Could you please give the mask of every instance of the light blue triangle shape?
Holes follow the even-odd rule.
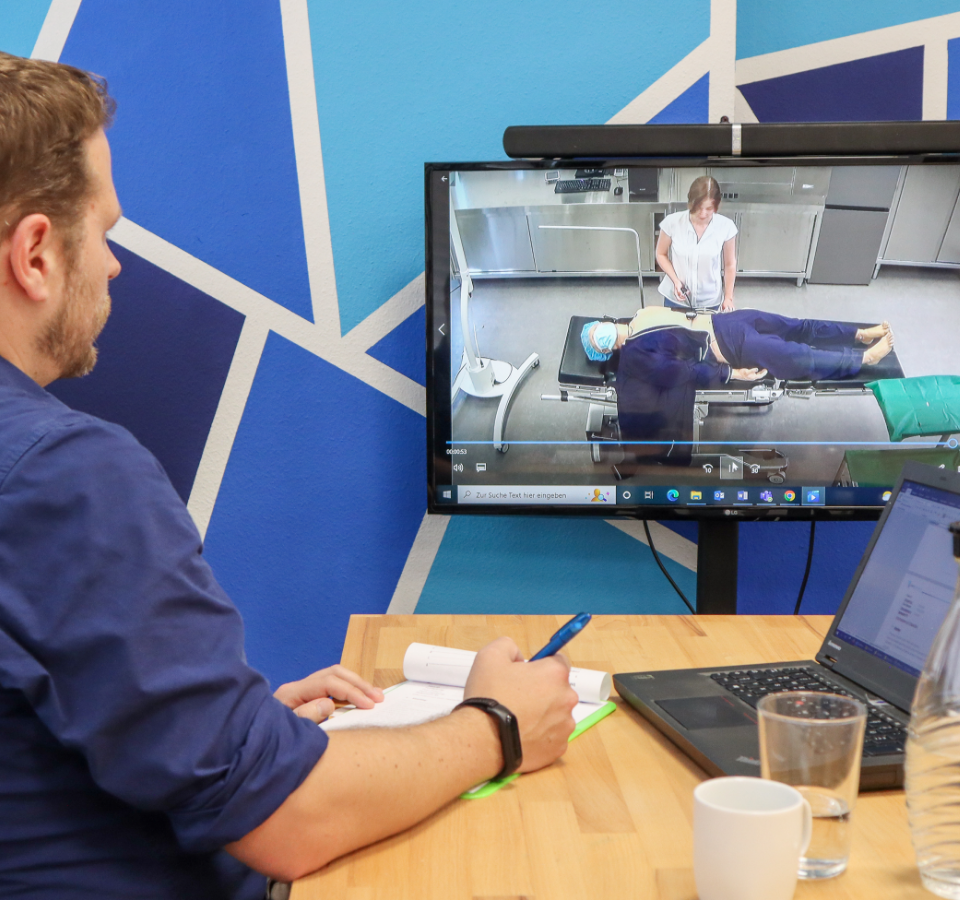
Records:
[[[417,613],[483,614],[572,614],[586,609],[595,614],[684,614],[688,610],[661,574],[647,546],[599,519],[474,516],[452,516],[416,608]],[[696,573],[661,555],[665,565],[692,603],[696,596]]]
[[[502,138],[505,127],[516,125],[604,123],[709,37],[710,0],[677,0],[668,4],[631,4],[605,0],[575,7],[542,0],[520,3],[497,0],[473,6],[429,0],[421,3],[332,3],[308,0],[319,120],[342,331],[349,331],[423,271],[423,162],[503,159]]]
[[[775,3],[768,0],[737,0],[737,59],[742,59],[916,21],[957,12],[957,0],[844,0],[793,0]]]
[[[30,57],[50,6],[52,0],[0,0],[0,51],[23,57]]]

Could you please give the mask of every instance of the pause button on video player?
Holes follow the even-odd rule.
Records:
[[[725,454],[721,454],[720,459],[720,475],[721,479],[732,479],[741,480],[743,477],[743,461],[742,457]]]

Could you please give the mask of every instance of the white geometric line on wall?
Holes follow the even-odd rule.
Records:
[[[341,338],[333,343],[321,327],[299,316],[282,306],[124,217],[108,235],[114,241],[187,283],[256,321],[295,344],[340,368],[377,390],[423,416],[425,408],[425,393],[422,386],[365,353],[357,353]]]
[[[233,445],[270,328],[254,317],[247,317],[242,329],[196,473],[187,506],[202,539],[205,537]]]
[[[359,352],[346,341],[342,340],[335,345],[313,351],[331,363],[373,388],[401,403],[420,415],[426,417],[426,393],[424,387],[364,352]],[[301,344],[307,349],[313,349],[306,344]]]
[[[327,204],[308,11],[306,0],[281,0],[280,4],[294,145],[303,231],[314,321],[323,329],[324,336],[334,342],[340,339],[340,319],[332,245]]]
[[[606,124],[645,124],[710,71],[710,67],[718,57],[712,41],[709,37],[662,75],[622,109],[608,120]]]
[[[111,240],[183,281],[244,315],[246,319],[204,448],[188,507],[202,536],[206,531],[268,333],[272,331],[341,369],[421,415],[425,415],[425,392],[422,386],[362,351],[353,343],[338,337],[333,342],[324,328],[299,316],[133,222],[124,216],[108,234]]]
[[[421,272],[418,276],[344,336],[343,341],[352,347],[354,351],[364,353],[400,325],[425,303],[425,273]]]
[[[951,38],[960,37],[960,11],[914,22],[898,25],[739,60],[736,65],[736,84],[741,85],[802,72],[919,46],[933,45],[938,48]]]
[[[651,521],[647,523],[658,554],[666,557],[694,572],[697,572],[697,544],[676,533],[657,522]],[[633,519],[625,520],[604,520],[610,525],[644,544],[648,545],[642,522]]]
[[[737,87],[735,94],[734,111],[734,116],[733,121],[739,124],[748,123],[754,124],[760,122],[743,94]]]
[[[58,62],[80,6],[82,0],[52,0],[31,54],[31,58]]]
[[[449,523],[450,517],[445,515],[431,515],[425,512],[416,537],[386,612],[390,614],[410,614],[414,612]]]
[[[737,7],[736,0],[711,0],[710,34],[711,56],[710,69],[708,119],[708,123],[718,123],[723,115],[734,121],[735,109],[735,86]]]
[[[924,46],[922,118],[926,120],[941,120],[947,117],[948,51],[948,38],[943,38],[937,41],[928,41]]]

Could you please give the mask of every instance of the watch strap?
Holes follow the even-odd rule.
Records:
[[[493,698],[474,697],[463,701],[455,707],[454,711],[462,707],[474,707],[485,712],[496,721],[501,745],[503,760],[503,767],[493,779],[501,779],[514,773],[522,764],[522,749],[517,719],[511,711]]]

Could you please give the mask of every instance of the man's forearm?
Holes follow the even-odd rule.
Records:
[[[470,787],[496,775],[503,762],[496,728],[489,716],[479,710],[466,708],[439,720],[409,729],[369,729],[334,733],[323,756],[299,788],[261,826],[225,849],[254,869],[288,881],[315,870],[343,854],[403,830],[425,818]]]

